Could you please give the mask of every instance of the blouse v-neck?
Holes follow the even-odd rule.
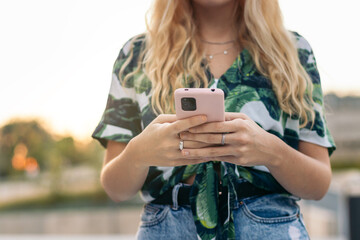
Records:
[[[247,52],[246,48],[243,48],[239,53],[232,63],[227,69],[220,77],[216,78],[214,76],[210,70],[209,65],[206,69],[207,72],[210,79],[209,80],[209,88],[217,88],[218,83],[222,80],[226,79],[226,75],[228,75],[230,71],[233,71],[234,69],[238,69],[244,64],[244,60],[246,57],[244,58],[244,54],[245,56]],[[233,67],[236,66],[236,68]]]

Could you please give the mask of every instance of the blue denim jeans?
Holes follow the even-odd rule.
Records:
[[[309,239],[298,204],[295,202],[300,199],[282,194],[270,194],[262,196],[241,199],[235,205],[233,213],[236,238],[240,240],[265,239],[298,240]],[[139,240],[169,240],[188,240],[197,239],[196,230],[191,210],[190,205],[178,206],[177,201],[177,193],[179,185],[176,185],[173,191],[173,206],[156,204],[145,204],[141,217],[141,222],[136,235]]]

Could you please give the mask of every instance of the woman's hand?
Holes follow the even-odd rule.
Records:
[[[177,120],[175,115],[171,114],[161,114],[155,119],[137,136],[131,140],[131,154],[138,167],[161,166],[177,166],[193,164],[197,164],[208,161],[207,159],[196,157],[184,157],[179,149],[180,138],[178,134],[189,129],[189,128],[198,126],[206,122],[206,116],[196,116],[180,120]],[[210,144],[203,143],[192,141],[184,141],[184,146],[187,148],[193,148],[200,149],[204,147],[210,146]]]
[[[272,145],[277,142],[275,136],[267,132],[258,125],[246,115],[242,113],[225,113],[226,122],[218,122],[206,123],[202,125],[190,128],[188,132],[184,132],[179,135],[182,140],[189,140],[209,144],[221,144],[222,138],[222,133],[225,133],[225,145],[207,147],[200,149],[183,149],[182,154],[187,157],[192,158],[196,157],[201,158],[206,158],[210,160],[224,161],[244,166],[268,165],[273,157]]]

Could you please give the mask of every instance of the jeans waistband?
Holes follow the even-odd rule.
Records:
[[[177,209],[179,205],[190,205],[190,198],[189,200],[190,195],[191,185],[182,183],[179,183],[151,202],[157,204],[161,204],[172,205],[174,209]],[[238,199],[247,198],[247,197],[258,196],[264,195],[272,193],[272,192],[259,188],[247,181],[245,181],[238,184],[236,191]],[[228,193],[228,189],[220,184],[219,185],[219,197],[226,197]]]

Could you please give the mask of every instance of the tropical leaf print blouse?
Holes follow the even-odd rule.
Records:
[[[313,94],[315,115],[314,127],[310,129],[311,123],[300,129],[300,120],[290,116],[281,110],[271,86],[271,82],[257,71],[250,54],[246,49],[242,51],[232,65],[216,82],[208,69],[204,69],[207,73],[209,86],[215,86],[223,90],[225,94],[225,112],[241,112],[247,115],[265,130],[277,136],[296,150],[300,140],[316,144],[328,148],[329,157],[335,149],[334,141],[327,127],[324,112],[323,97],[320,80],[313,52],[308,42],[297,33],[293,33],[296,40],[300,62],[311,78],[314,86]],[[172,189],[174,185],[186,179],[191,175],[196,174],[195,180],[190,191],[190,203],[199,239],[234,239],[234,225],[232,212],[234,204],[238,200],[236,190],[241,178],[245,179],[260,188],[275,192],[284,190],[265,166],[243,167],[221,161],[221,173],[222,185],[228,189],[228,195],[226,200],[220,200],[218,193],[218,177],[211,161],[203,164],[174,167],[151,167],[140,193],[143,200],[148,203],[157,198],[165,192]],[[141,79],[136,75],[130,78],[123,87],[119,79],[119,69],[130,56],[131,47],[133,51],[131,62],[124,71],[124,75],[132,71],[137,67],[138,57],[144,43],[144,38],[138,38],[133,44],[127,42],[121,50],[114,65],[110,90],[106,107],[102,117],[91,137],[97,139],[106,148],[108,139],[119,142],[127,142],[140,133],[156,116],[152,110],[150,102],[151,98],[151,82],[145,78]]]

